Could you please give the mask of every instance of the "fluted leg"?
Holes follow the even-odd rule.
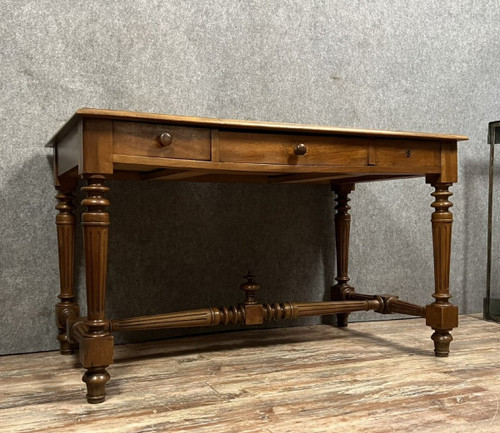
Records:
[[[436,190],[431,194],[435,199],[431,206],[435,209],[432,215],[432,231],[434,260],[435,292],[433,296],[436,300],[431,304],[426,306],[426,323],[435,331],[432,336],[435,348],[435,355],[439,357],[446,357],[449,353],[449,347],[452,337],[450,333],[451,329],[458,326],[458,307],[450,304],[449,283],[451,248],[451,238],[453,217],[449,209],[452,205],[448,198],[453,194],[448,190],[452,183],[436,183],[432,185]]]
[[[58,245],[60,284],[60,293],[58,297],[60,301],[56,305],[56,324],[59,331],[58,336],[61,354],[69,354],[73,353],[75,348],[73,344],[69,342],[68,336],[66,330],[66,319],[72,316],[78,317],[79,313],[79,308],[76,302],[74,287],[74,265],[75,235],[75,216],[73,212],[75,208],[73,201],[74,197],[72,194],[75,184],[68,186],[57,186],[59,191],[56,197],[58,201],[56,208],[59,212],[56,218]]]
[[[342,301],[347,299],[346,294],[354,291],[354,288],[348,284],[349,279],[348,274],[348,266],[349,244],[351,215],[348,212],[351,207],[347,204],[350,200],[348,196],[354,189],[354,184],[341,184],[339,185],[333,185],[332,189],[337,195],[336,202],[337,200],[335,219],[336,252],[337,268],[337,277],[335,278],[338,283],[331,288],[331,298],[335,301]],[[337,314],[337,327],[346,327],[348,324],[348,313]]]
[[[105,296],[107,269],[108,237],[109,225],[109,215],[106,209],[110,202],[103,195],[110,190],[104,184],[104,176],[94,175],[88,178],[88,185],[81,188],[88,195],[81,203],[88,208],[82,215],[82,220],[85,255],[87,302],[88,314],[86,323],[88,330],[81,339],[80,358],[82,364],[87,370],[82,379],[87,385],[87,402],[92,403],[99,403],[105,400],[105,386],[110,377],[105,368],[113,362],[113,338],[107,330],[107,323],[105,319]]]

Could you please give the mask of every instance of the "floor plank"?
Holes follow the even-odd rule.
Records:
[[[115,347],[115,363],[109,369],[112,378],[108,385],[108,400],[100,405],[85,404],[81,370],[75,357],[52,352],[0,357],[0,431],[11,432],[225,432],[263,433],[352,431],[361,432],[417,431],[422,432],[500,432],[500,324],[486,322],[475,316],[460,316],[460,327],[453,331],[452,353],[449,358],[437,358],[433,356],[429,330],[422,319],[356,323],[343,330],[326,325],[221,333]]]

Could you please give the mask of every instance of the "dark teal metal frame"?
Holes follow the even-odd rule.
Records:
[[[489,123],[488,138],[488,142],[490,145],[489,181],[488,206],[488,228],[487,251],[487,273],[486,296],[484,299],[483,313],[484,319],[500,322],[500,299],[491,298],[491,290],[492,256],[492,228],[493,206],[493,192],[494,170],[494,157],[495,145],[500,143],[500,121]]]

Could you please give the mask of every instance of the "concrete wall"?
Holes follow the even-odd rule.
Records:
[[[453,188],[455,218],[451,288],[462,313],[480,312],[485,283],[487,156],[486,134],[488,121],[500,119],[500,9],[497,1],[307,1],[154,1],[23,1],[3,0],[0,22],[0,141],[0,354],[56,349],[53,309],[58,291],[54,198],[49,151],[42,146],[74,110],[82,106],[201,116],[466,134],[471,140],[460,145],[460,183]],[[250,267],[262,285],[261,300],[322,300],[334,277],[333,194],[324,186],[271,186],[112,182],[110,195],[112,224],[108,315],[114,317],[238,303],[240,278]],[[351,275],[353,284],[362,292],[392,292],[412,302],[429,303],[433,289],[430,226],[431,188],[421,179],[358,186],[352,195],[353,221]],[[122,336],[119,341],[174,335],[172,332]],[[84,306],[82,258],[79,253],[77,263],[80,298]],[[375,319],[374,313],[354,315],[356,320]]]

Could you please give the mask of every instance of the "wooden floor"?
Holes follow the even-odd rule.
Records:
[[[108,368],[112,378],[108,386],[108,400],[100,405],[85,404],[82,372],[73,356],[62,356],[55,352],[0,357],[0,431],[5,432],[201,432],[291,432],[295,433],[308,432],[500,432],[500,325],[482,320],[474,316],[461,316],[460,327],[453,332],[452,353],[449,358],[434,358],[429,330],[421,319],[351,324],[346,330],[325,325],[225,333],[115,347],[115,365]]]

